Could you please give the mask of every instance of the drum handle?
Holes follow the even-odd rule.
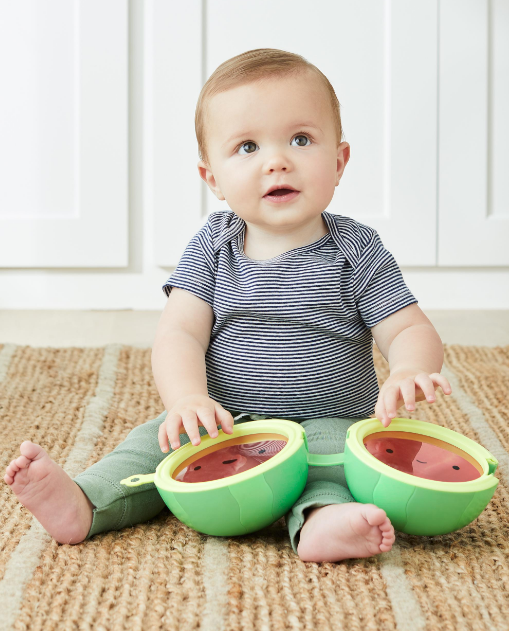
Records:
[[[344,466],[344,453],[338,454],[314,454],[308,452],[307,455],[308,465],[313,466],[333,466],[337,465]]]
[[[120,484],[130,487],[134,487],[154,482],[155,478],[155,472],[150,474],[136,474],[120,481]]]

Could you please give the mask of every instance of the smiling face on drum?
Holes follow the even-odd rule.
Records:
[[[212,481],[222,479],[249,470],[270,459],[282,450],[287,444],[286,440],[256,440],[256,435],[254,435],[251,442],[246,442],[242,444],[231,444],[237,441],[227,441],[222,448],[213,451],[205,450],[204,455],[187,463],[183,463],[184,467],[175,473],[174,480],[191,483]]]
[[[465,482],[479,478],[483,472],[482,468],[477,461],[464,451],[446,442],[430,437],[412,433],[395,431],[372,434],[364,438],[364,445],[371,454],[380,461],[389,466],[400,471],[414,476],[431,480],[446,482]]]

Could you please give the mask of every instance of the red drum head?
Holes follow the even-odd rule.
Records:
[[[414,476],[431,480],[446,482],[464,482],[477,479],[484,473],[480,464],[469,454],[455,446],[435,438],[409,432],[395,431],[393,432],[380,432],[366,436],[363,442],[368,451],[381,462],[397,470]]]
[[[273,457],[287,445],[287,437],[277,434],[263,434],[253,434],[225,441],[207,448],[188,458],[173,472],[172,477],[176,480],[188,483],[206,482],[226,478],[253,468]]]

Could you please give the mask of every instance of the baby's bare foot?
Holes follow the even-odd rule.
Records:
[[[303,561],[326,562],[332,562],[350,558],[363,558],[389,551],[395,540],[394,529],[385,512],[375,505],[352,502],[336,505],[329,505],[311,510],[301,530],[298,552],[299,556]]]
[[[94,507],[80,488],[65,472],[59,465],[52,460],[42,447],[29,441],[24,441],[20,447],[21,455],[10,463],[5,472],[4,481],[10,486],[20,501],[37,519],[52,537],[61,543],[78,543],[84,540],[89,532],[92,521]]]

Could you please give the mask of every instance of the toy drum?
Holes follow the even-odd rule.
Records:
[[[473,521],[485,509],[496,489],[499,480],[493,475],[499,462],[485,448],[455,431],[425,422],[402,418],[394,418],[389,427],[384,428],[378,419],[369,418],[355,423],[348,429],[344,453],[325,455],[309,454],[305,431],[299,423],[281,419],[267,419],[233,425],[233,434],[225,434],[221,429],[216,439],[204,434],[199,445],[185,444],[164,459],[153,474],[133,475],[120,483],[132,487],[153,482],[170,511],[181,521],[201,533],[218,536],[232,536],[250,533],[270,525],[288,512],[304,490],[309,466],[343,466],[349,490],[357,502],[374,504],[384,510],[396,530],[409,534],[430,536],[444,534],[460,529]]]

